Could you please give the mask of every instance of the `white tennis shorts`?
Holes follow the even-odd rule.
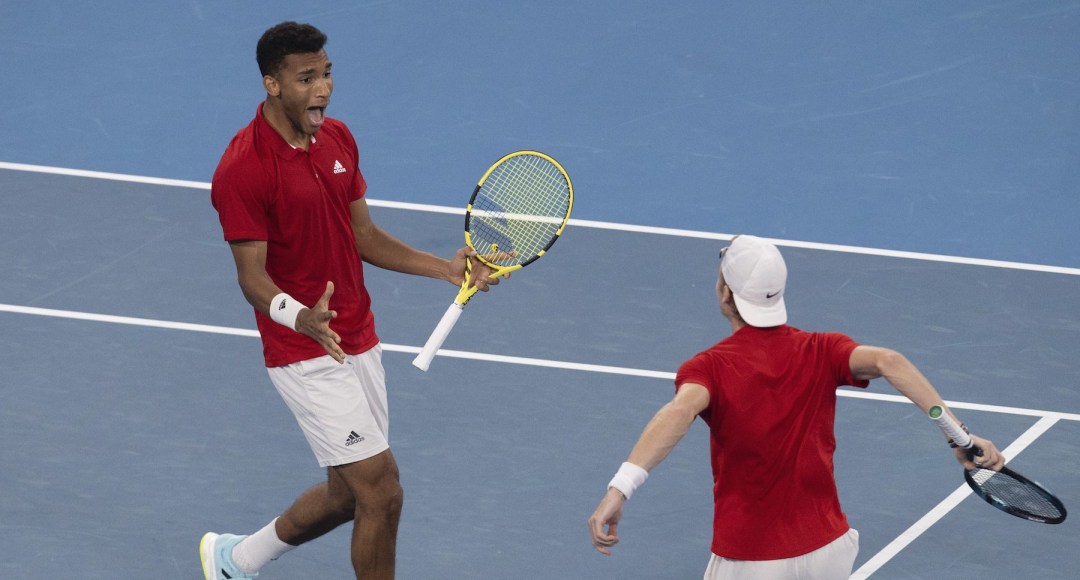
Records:
[[[279,367],[267,368],[272,382],[291,411],[321,466],[337,466],[367,459],[388,449],[388,412],[384,370],[381,361],[381,346],[377,345],[364,353],[347,356],[344,364],[340,364],[328,355]]]
[[[859,535],[856,529],[852,528],[836,540],[814,551],[795,557],[777,560],[759,561],[734,560],[712,555],[704,576],[704,580],[847,580],[851,574],[854,562],[858,552]]]

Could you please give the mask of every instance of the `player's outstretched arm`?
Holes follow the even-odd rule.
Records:
[[[959,423],[963,424],[948,407],[936,390],[924,375],[905,357],[897,351],[880,347],[860,345],[852,352],[849,363],[853,374],[856,378],[869,380],[883,377],[889,384],[919,407],[926,414],[933,406],[939,406]],[[1000,470],[1006,461],[990,440],[972,435],[973,438],[983,451],[983,456],[979,458],[981,465],[988,469]],[[957,460],[967,468],[974,468],[974,464],[961,450],[956,452]]]
[[[666,457],[688,431],[695,417],[709,405],[709,392],[704,386],[692,383],[681,384],[673,400],[660,409],[646,426],[623,466],[611,481],[605,495],[587,522],[589,528],[592,545],[603,554],[610,555],[610,548],[618,543],[618,525],[622,516],[623,506],[636,488],[647,478],[647,474]]]

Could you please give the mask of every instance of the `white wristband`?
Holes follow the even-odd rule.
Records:
[[[625,497],[628,500],[636,489],[645,482],[648,477],[648,472],[639,466],[625,461],[608,485],[609,489],[613,487],[622,493]]]
[[[295,324],[299,311],[307,307],[286,293],[283,292],[278,294],[271,300],[270,304],[269,313],[272,320],[290,329],[295,330]]]

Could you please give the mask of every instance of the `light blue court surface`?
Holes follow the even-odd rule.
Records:
[[[368,269],[390,386],[391,438],[407,496],[399,540],[399,578],[700,578],[708,557],[711,511],[705,428],[699,424],[628,505],[615,555],[606,559],[589,546],[585,521],[646,421],[673,394],[671,375],[679,363],[728,333],[714,301],[716,252],[731,234],[746,232],[779,239],[791,270],[787,297],[793,326],[844,331],[861,342],[895,347],[917,363],[972,428],[1006,450],[1014,468],[1044,483],[1076,511],[1080,495],[1080,227],[1080,176],[1080,2],[1013,3],[573,2],[544,3],[306,2],[148,4],[51,2],[0,5],[0,346],[0,578],[198,578],[197,539],[206,531],[251,532],[323,475],[262,368],[259,343],[205,188],[222,149],[261,99],[253,46],[262,30],[283,19],[308,20],[328,32],[337,85],[329,112],[355,129],[376,221],[411,244],[446,256],[462,242],[460,208],[483,170],[506,151],[533,147],[559,158],[575,180],[575,220],[548,256],[472,303],[427,374],[408,364],[455,294],[451,286]],[[857,578],[1072,578],[1080,565],[1078,515],[1057,526],[1034,525],[998,512],[970,495],[949,499],[963,482],[936,429],[880,380],[864,393],[845,389],[839,402],[837,475],[846,512],[862,536]],[[272,563],[260,578],[349,578],[348,530],[341,529]],[[71,169],[136,176],[63,175]]]

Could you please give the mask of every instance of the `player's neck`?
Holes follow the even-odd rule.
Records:
[[[277,105],[277,101],[268,98],[265,103],[262,109],[263,116],[273,129],[291,146],[298,149],[308,150],[310,144],[313,140],[313,136],[299,130],[288,118],[284,111]]]
[[[733,298],[725,288],[725,294],[720,305],[721,314],[731,323],[733,335],[735,333],[747,324],[739,314]]]

